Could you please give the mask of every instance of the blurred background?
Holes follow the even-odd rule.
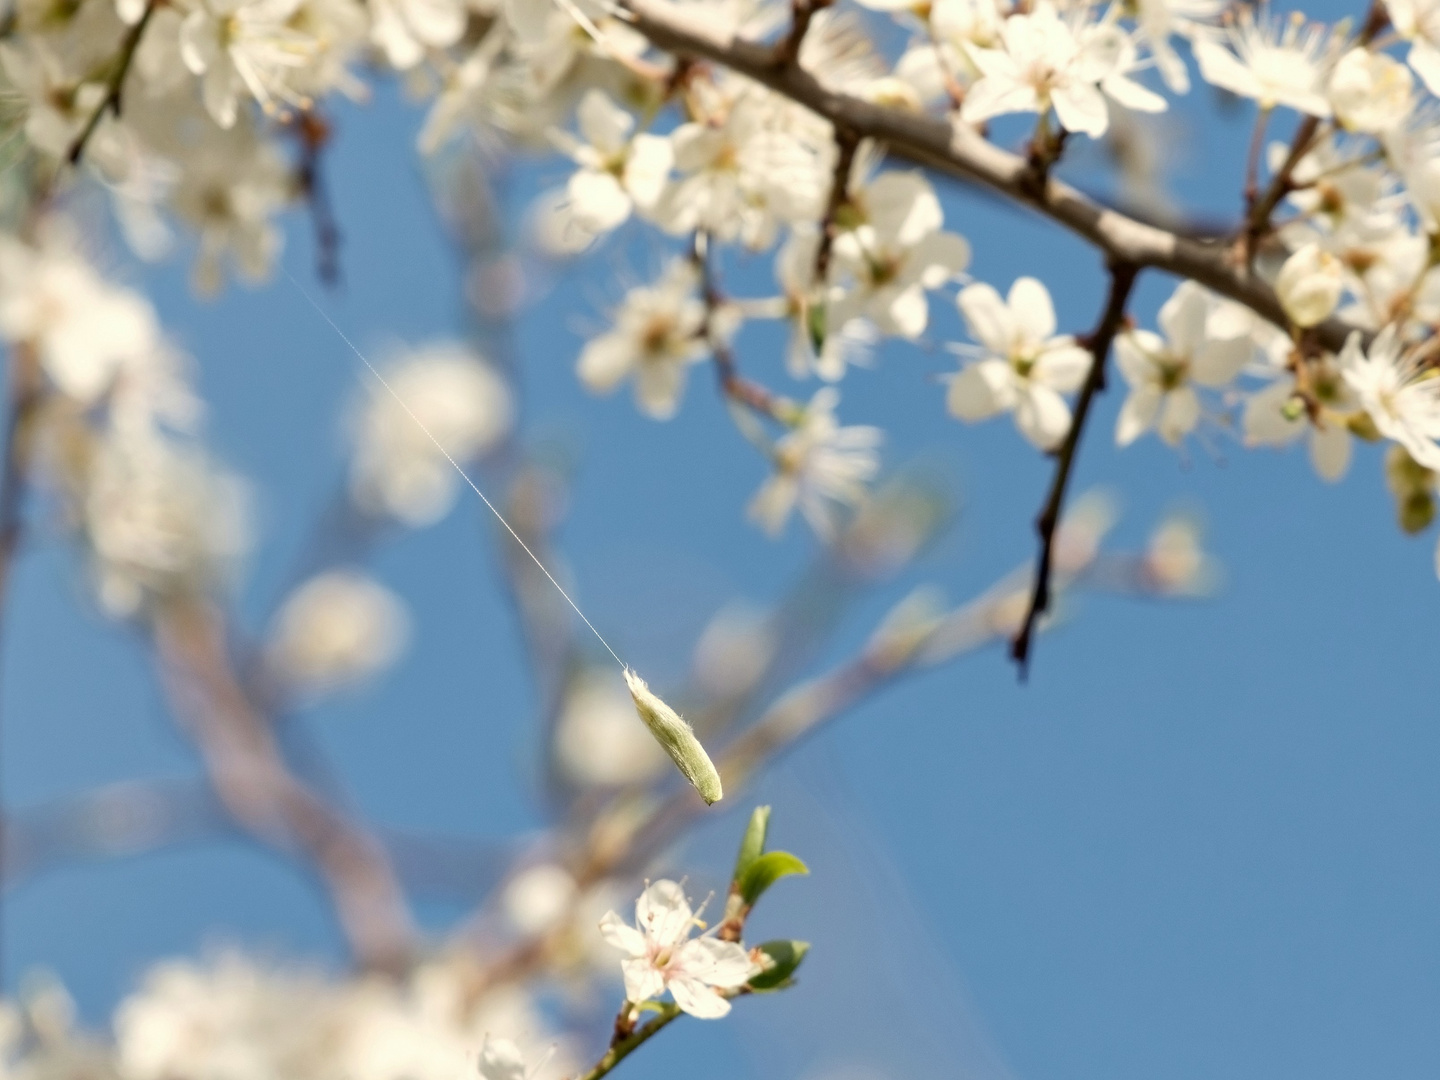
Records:
[[[1402,536],[1375,448],[1361,447],[1348,478],[1334,487],[1316,480],[1302,450],[1247,452],[1218,429],[1176,453],[1151,438],[1118,453],[1112,435],[1121,392],[1100,399],[1074,489],[1109,488],[1124,511],[1115,541],[1140,548],[1157,520],[1178,508],[1197,517],[1223,574],[1208,598],[1170,602],[1076,595],[1038,647],[1028,684],[997,647],[906,679],[853,710],[711,812],[662,867],[700,892],[721,886],[749,807],[773,804],[772,842],[804,856],[813,874],[775,887],[751,937],[794,936],[814,942],[797,989],[717,1023],[680,1023],[622,1067],[637,1076],[1092,1078],[1432,1078],[1440,1075],[1440,737],[1435,701],[1440,602],[1432,538]],[[515,318],[481,345],[516,373],[524,443],[565,465],[571,479],[559,548],[580,605],[617,651],[659,688],[684,676],[698,634],[727,602],[773,603],[804,571],[816,542],[799,521],[771,542],[743,518],[766,465],[737,435],[704,367],[695,369],[678,419],[660,424],[638,416],[627,394],[592,399],[574,378],[575,355],[630,282],[650,279],[666,253],[634,228],[571,266],[526,266]],[[386,538],[370,565],[410,608],[406,654],[368,693],[333,697],[293,719],[334,764],[355,807],[387,832],[464,840],[464,880],[419,894],[425,924],[449,928],[498,876],[511,842],[546,823],[537,699],[497,559],[494,520],[468,496],[439,524]],[[240,620],[259,633],[290,583],[317,514],[346,480],[345,416],[364,396],[357,360],[285,276],[205,302],[192,298],[182,260],[130,273],[155,299],[166,326],[198,360],[210,446],[253,484],[258,535],[237,591]],[[58,975],[96,1026],[156,958],[238,944],[269,956],[343,963],[343,947],[322,895],[288,865],[242,841],[207,838],[141,855],[71,863],[25,879],[5,892],[0,946],[9,991],[40,970]],[[96,613],[72,552],[40,538],[19,561],[5,615],[0,758],[5,807],[20,813],[124,779],[192,779],[198,766],[173,732],[143,644]],[[967,428],[946,417],[940,375],[956,368],[941,342],[964,339],[952,303],[935,299],[927,344],[881,349],[874,368],[846,376],[840,416],[886,429],[886,471],[912,465],[943,482],[954,510],[947,531],[903,574],[856,598],[814,670],[853,653],[887,609],[921,582],[962,601],[1034,555],[1032,524],[1051,472],[1005,420]],[[343,240],[339,286],[318,284],[308,221],[291,214],[284,265],[367,354],[472,333],[464,258],[447,235],[412,143],[422,115],[390,86],[367,105],[340,108],[325,169]],[[948,225],[975,245],[971,273],[1003,290],[1022,273],[1050,284],[1064,330],[1088,330],[1103,300],[1104,276],[1093,252],[1017,211],[953,187],[943,190]],[[1203,87],[1161,126],[1135,133],[1180,204],[1224,222],[1236,215],[1248,110],[1219,108]],[[516,234],[534,195],[565,177],[555,161],[523,159],[490,178]],[[795,395],[773,341],[740,339],[741,366]],[[726,285],[754,296],[773,288],[768,259],[727,266]],[[1133,310],[1148,324],[1174,284],[1147,274]],[[498,286],[470,277],[482,300]]]

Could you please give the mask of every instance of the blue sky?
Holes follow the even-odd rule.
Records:
[[[844,1060],[850,1075],[1216,1080],[1286,1076],[1320,1080],[1440,1076],[1440,802],[1434,666],[1440,612],[1432,537],[1400,536],[1374,448],[1361,448],[1345,482],[1322,485],[1300,452],[1247,452],[1225,437],[1181,457],[1150,439],[1120,453],[1111,439],[1120,393],[1105,394],[1080,459],[1077,487],[1108,486],[1127,508],[1117,539],[1139,545],[1157,516],[1178,505],[1199,510],[1226,580],[1212,600],[1174,605],[1085,597],[1067,626],[1042,639],[1028,686],[996,650],[923,675],[857,708],[765,780],[756,796],[774,804],[777,840],[812,860],[812,877],[778,887],[758,930],[816,942],[803,983],[783,999],[746,1003],[731,1023],[680,1025],[625,1066],[634,1076],[815,1075]],[[660,683],[680,671],[694,633],[727,598],[775,598],[813,548],[800,527],[771,543],[743,521],[743,505],[765,474],[699,371],[676,422],[640,419],[625,394],[594,400],[573,379],[580,335],[620,293],[615,274],[648,275],[660,246],[632,236],[568,273],[515,330],[530,432],[582,455],[563,543],[583,608],[621,653]],[[531,692],[492,560],[486,511],[469,499],[441,524],[385,545],[374,569],[412,605],[416,631],[406,660],[370,694],[325,705],[306,717],[367,813],[390,826],[501,838],[536,825]],[[143,274],[168,324],[198,359],[213,446],[257,485],[260,532],[239,602],[244,619],[261,620],[284,582],[316,509],[344,477],[339,416],[359,387],[354,357],[285,280],[198,303],[175,264]],[[338,939],[315,892],[280,862],[240,845],[216,844],[51,874],[6,899],[3,933],[6,980],[40,967],[58,972],[96,1023],[150,959],[234,940],[279,954],[338,956]],[[194,761],[170,730],[140,644],[88,608],[73,557],[49,543],[23,559],[6,612],[1,763],[6,803],[19,807],[123,777],[194,775]],[[1030,527],[1050,471],[1004,420],[968,429],[945,417],[938,375],[954,365],[943,349],[885,349],[876,368],[847,377],[841,416],[888,429],[887,464],[924,461],[950,480],[959,508],[955,526],[912,572],[856,605],[831,658],[855,646],[887,607],[922,580],[961,600],[1033,553]],[[345,237],[345,288],[321,302],[365,350],[463,333],[456,260],[440,235],[410,146],[418,115],[385,92],[370,107],[342,111],[330,178]],[[991,202],[946,189],[947,222],[975,244],[973,274],[1002,288],[1026,272],[1050,282],[1065,329],[1089,327],[1104,290],[1097,258],[1062,234]],[[1193,108],[1172,169],[1188,199],[1219,214],[1235,211],[1246,116],[1199,121]],[[720,874],[748,804],[737,798],[706,822],[674,871]],[[286,266],[307,281],[312,260],[304,220],[292,218]],[[773,350],[741,351],[746,370],[784,385]],[[562,173],[546,163],[519,169],[511,187],[522,194]],[[1172,284],[1148,276],[1135,310],[1148,321]],[[737,268],[736,289],[767,288],[767,259]],[[935,303],[937,340],[959,336],[952,306]],[[432,905],[425,916],[438,926],[457,912]]]

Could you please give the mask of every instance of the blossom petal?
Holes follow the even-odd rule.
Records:
[[[984,360],[968,366],[952,379],[947,397],[947,406],[950,413],[958,419],[971,422],[987,419],[1014,407],[1016,396],[1015,380],[1013,370],[1008,363],[998,360]]]
[[[1047,386],[1037,385],[1032,383],[1019,399],[1015,411],[1015,422],[1022,434],[1039,449],[1049,450],[1058,445],[1069,431],[1071,420],[1069,408],[1059,394]]]
[[[624,960],[621,965],[627,1000],[637,1003],[657,997],[663,993],[666,985],[663,975],[646,956]]]
[[[647,947],[645,936],[640,931],[624,922],[614,911],[610,911],[600,921],[599,928],[603,938],[608,943],[634,957],[646,955]]]
[[[676,953],[673,963],[675,969],[715,987],[726,989],[742,986],[756,970],[747,950],[738,944],[712,937],[699,937],[686,942]]]
[[[1126,446],[1132,443],[1142,434],[1154,425],[1161,401],[1161,395],[1157,388],[1149,385],[1141,384],[1134,387],[1123,405],[1117,422],[1116,441],[1119,446]]]
[[[1309,447],[1311,460],[1316,471],[1325,481],[1336,482],[1343,478],[1350,464],[1352,449],[1352,439],[1348,429],[1332,418],[1325,427],[1312,430]]]
[[[687,936],[693,925],[693,912],[680,885],[672,880],[662,879],[649,884],[636,903],[637,924],[648,940],[664,948],[672,948]]]
[[[1029,341],[1043,341],[1054,335],[1056,327],[1056,318],[1051,297],[1044,284],[1032,277],[1021,277],[1016,280],[1010,289],[1007,302],[1014,319]]]
[[[712,988],[699,980],[687,977],[671,979],[668,985],[676,1003],[685,1012],[699,1019],[713,1019],[725,1016],[731,1010],[731,1003]]]
[[[968,286],[958,294],[957,304],[971,337],[993,354],[1003,357],[1007,357],[1017,336],[1016,321],[1010,309],[993,286],[983,282]]]

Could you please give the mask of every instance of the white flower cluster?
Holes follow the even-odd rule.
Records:
[[[1004,299],[989,285],[964,281],[972,258],[966,239],[948,229],[931,181],[920,171],[886,167],[876,146],[846,133],[770,84],[656,48],[626,5],[608,0],[84,0],[61,7],[21,0],[0,51],[5,88],[24,104],[20,125],[45,192],[73,177],[65,162],[83,153],[88,172],[112,191],[119,220],[142,253],[160,249],[168,214],[198,234],[197,284],[218,289],[227,261],[250,277],[264,274],[281,248],[274,215],[292,198],[310,196],[304,168],[287,162],[282,139],[312,156],[325,141],[318,110],[328,95],[364,98],[366,62],[403,73],[409,86],[434,93],[419,145],[431,152],[466,133],[555,149],[574,166],[536,205],[536,235],[556,254],[589,249],[631,221],[683,242],[658,277],[619,300],[611,326],[581,351],[578,374],[589,389],[603,393],[632,380],[639,408],[661,420],[678,414],[689,368],[712,358],[744,432],[762,449],[774,471],[752,503],[752,517],[778,533],[797,506],[823,538],[862,500],[879,467],[880,432],[837,420],[838,392],[828,388],[803,404],[770,391],[739,372],[731,353],[747,322],[779,322],[788,330],[787,371],[836,383],[884,336],[915,342],[929,329],[932,296],[954,282],[975,354],[948,386],[949,407],[966,421],[1009,412],[1026,438],[1042,450],[1059,446],[1070,429],[1070,398],[1084,382],[1091,358],[1083,341],[1061,331],[1043,283],[1022,277]],[[1150,430],[1177,444],[1208,417],[1238,416],[1247,444],[1277,444],[1308,435],[1318,468],[1328,478],[1345,471],[1351,437],[1389,437],[1422,467],[1436,464],[1432,382],[1440,298],[1432,238],[1440,220],[1440,8],[1429,0],[1391,0],[1359,24],[1326,25],[1249,4],[1228,9],[1221,0],[860,0],[857,6],[806,5],[790,60],[791,10],[777,0],[644,0],[675,23],[715,41],[778,42],[777,63],[794,62],[824,90],[892,110],[941,116],[970,138],[1004,117],[1035,117],[1029,152],[1038,177],[1063,156],[1067,138],[1108,132],[1120,111],[1161,112],[1198,77],[1232,95],[1253,100],[1263,123],[1277,109],[1304,116],[1293,145],[1271,148],[1268,175],[1255,175],[1237,260],[1272,284],[1286,325],[1273,327],[1188,283],[1161,313],[1160,333],[1128,328],[1116,343],[1120,369],[1131,389],[1117,437],[1123,444]],[[504,387],[452,350],[432,355],[412,390],[438,432],[440,455],[391,406],[376,407],[359,424],[355,497],[372,513],[415,524],[435,519],[453,492],[443,456],[474,456],[500,439],[509,424]],[[8,239],[0,275],[10,282],[2,318],[10,339],[41,342],[41,361],[55,384],[78,401],[91,399],[150,351],[154,318],[135,296],[110,291],[50,254],[54,241]],[[730,251],[774,253],[779,295],[728,297],[718,281]],[[67,305],[103,312],[104,341],[46,327]],[[1362,332],[1351,347],[1325,350],[1311,331],[1337,317]],[[96,536],[117,566],[135,562],[135,536]],[[867,19],[888,18],[908,37],[887,56]],[[158,493],[131,516],[167,518]],[[137,602],[134,587],[110,590],[120,607]],[[162,487],[166,496],[186,488],[185,469]],[[206,547],[195,537],[169,539],[172,548]]]
[[[400,983],[377,977],[335,978],[317,971],[262,964],[231,950],[203,962],[179,960],[160,962],[114,1011],[112,1039],[102,1040],[76,1029],[69,1000],[58,986],[48,986],[18,1006],[0,1005],[0,1069],[7,1075],[39,1078],[88,1077],[98,1080],[165,1080],[178,1076],[212,1080],[452,1080],[472,1074],[489,1032],[507,1032],[504,1044],[544,1064],[531,1071],[531,1080],[561,1077],[575,1064],[565,1044],[557,1044],[537,1005],[519,990],[496,990],[473,1001],[467,964],[456,959],[425,962]],[[558,1048],[546,1060],[545,1047]]]

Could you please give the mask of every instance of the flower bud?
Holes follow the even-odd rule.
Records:
[[[1334,255],[1324,251],[1315,242],[1302,247],[1290,255],[1280,270],[1275,287],[1279,300],[1287,315],[1300,327],[1312,327],[1329,317],[1338,304],[1343,286],[1342,265]]]
[[[624,676],[639,716],[688,781],[695,787],[707,804],[713,804],[722,798],[721,780],[712,762],[690,726],[677,713],[650,690],[644,680],[627,668]]]
[[[1330,97],[1337,118],[1347,130],[1376,134],[1387,131],[1402,122],[1411,110],[1413,94],[1413,81],[1408,67],[1386,54],[1357,46],[1343,56],[1333,69],[1330,79]]]

